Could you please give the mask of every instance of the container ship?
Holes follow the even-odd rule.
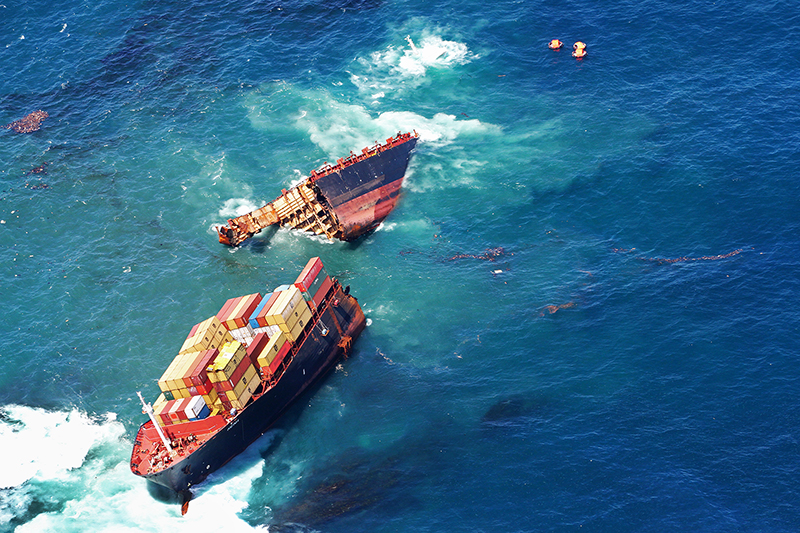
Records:
[[[334,165],[326,163],[320,168],[312,171],[306,180],[288,191],[284,189],[281,195],[272,202],[252,212],[227,221],[227,225],[218,228],[219,241],[225,245],[236,246],[271,225],[279,225],[302,230],[340,240],[352,241],[376,228],[388,215],[396,205],[410,158],[418,139],[417,131],[410,133],[401,133],[371,147],[365,147],[358,155],[351,151],[348,157],[338,159]]]
[[[283,285],[264,295],[257,293],[229,299],[217,314],[195,325],[158,382],[161,393],[152,405],[140,397],[149,420],[140,426],[134,442],[130,464],[133,473],[177,492],[186,505],[191,497],[190,489],[241,452],[264,433],[300,395],[329,371],[342,356],[348,353],[353,342],[365,328],[365,317],[356,299],[339,282],[328,275],[319,257],[311,258],[293,285]]]

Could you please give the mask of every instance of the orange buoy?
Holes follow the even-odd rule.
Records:
[[[573,48],[574,50],[585,49],[586,47],[585,43],[578,41],[573,46]]]
[[[581,59],[586,56],[587,52],[586,52],[585,48],[577,48],[572,52],[572,56]]]
[[[563,44],[560,40],[556,39],[552,39],[548,45],[549,49],[557,50],[561,48]]]

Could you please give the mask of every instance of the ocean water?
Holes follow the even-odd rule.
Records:
[[[791,52],[800,32],[800,15],[792,2],[623,2],[302,0],[295,2],[130,1],[32,2],[0,4],[0,124],[7,124],[41,108],[50,115],[33,134],[0,129],[0,270],[3,312],[0,321],[0,531],[322,531],[326,532],[795,531],[800,520],[798,305],[800,293],[800,113],[793,99],[800,90],[800,60]],[[290,282],[313,255],[353,291],[371,322],[350,356],[258,442],[199,487],[185,517],[174,499],[130,473],[128,465],[134,434],[144,419],[135,391],[155,400],[158,379],[193,324],[215,313],[227,299]],[[399,205],[379,229],[355,244],[332,242],[286,230],[268,231],[234,251],[218,244],[213,226],[270,200],[322,163],[409,129],[421,134]],[[575,40],[587,42],[588,57],[578,61],[569,54]],[[545,46],[554,37],[566,43],[559,52]]]

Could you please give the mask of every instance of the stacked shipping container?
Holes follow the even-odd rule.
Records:
[[[180,350],[158,382],[161,394],[153,406],[157,418],[164,426],[199,419],[221,412],[244,408],[262,381],[269,383],[280,369],[295,342],[300,338],[332,287],[332,283],[319,258],[311,258],[293,285],[284,285],[262,298],[258,293],[229,299],[216,315],[194,326]]]

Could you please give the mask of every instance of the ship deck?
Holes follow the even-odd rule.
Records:
[[[216,415],[205,419],[177,424],[162,429],[169,440],[174,451],[171,455],[162,442],[151,420],[141,426],[135,442],[131,464],[131,468],[140,475],[145,475],[163,470],[182,458],[190,455],[227,424],[228,420],[224,415]]]

